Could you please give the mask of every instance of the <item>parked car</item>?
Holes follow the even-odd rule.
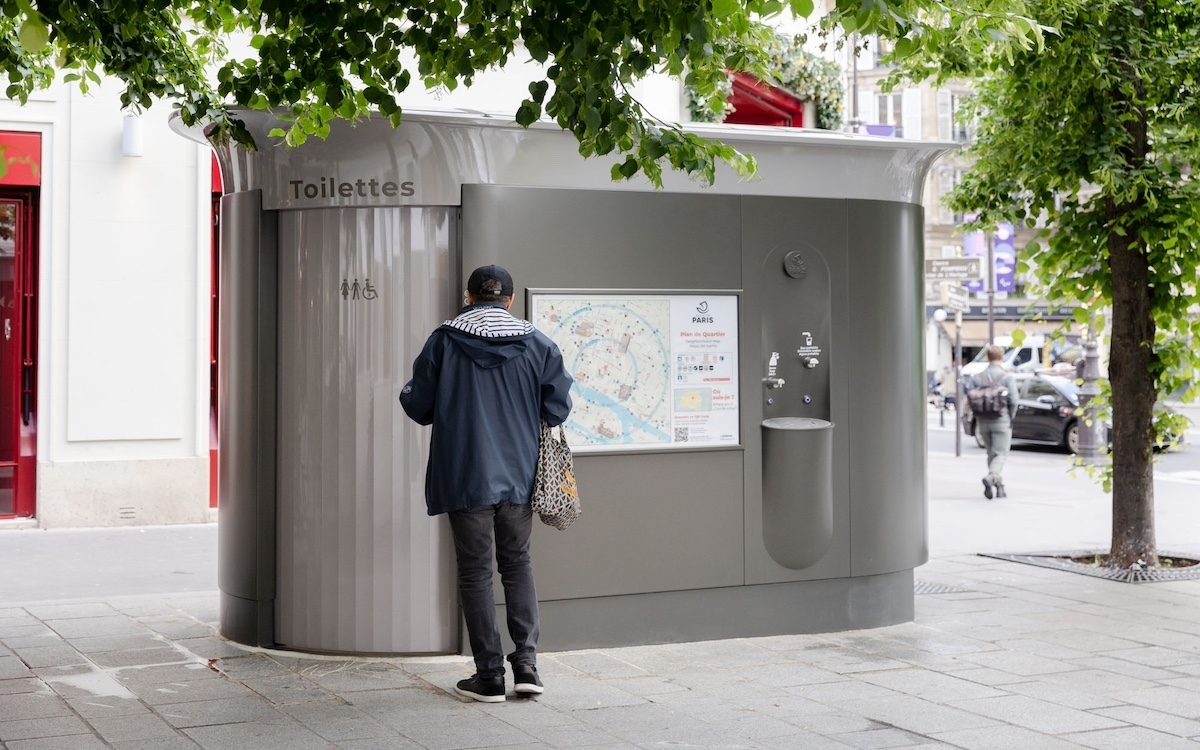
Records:
[[[1013,442],[1057,446],[1073,453],[1078,453],[1079,427],[1077,412],[1079,408],[1079,389],[1073,380],[1063,377],[1023,373],[1013,373],[1018,389],[1018,405],[1016,414],[1013,419]],[[963,399],[964,406],[962,420],[964,432],[975,437],[976,442],[982,447],[982,441],[975,429],[975,419],[967,400]]]
[[[1072,453],[1078,453],[1079,441],[1079,388],[1072,378],[1036,373],[1013,373],[1018,389],[1018,408],[1013,420],[1013,443],[1020,443],[1056,446]],[[974,437],[977,444],[983,448],[982,440],[975,430],[975,418],[965,397],[963,403],[962,423],[964,432]],[[1155,450],[1167,450],[1173,442],[1183,443],[1184,435],[1167,435],[1163,442],[1155,446]],[[1106,443],[1111,443],[1111,425],[1106,424],[1104,431]]]

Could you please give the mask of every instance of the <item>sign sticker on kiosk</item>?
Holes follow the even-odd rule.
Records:
[[[648,449],[735,446],[739,444],[738,351],[738,296],[729,294],[550,292],[530,291],[530,321],[558,344],[575,382],[571,393],[576,404],[565,427],[572,436],[572,448],[578,452],[622,451]]]

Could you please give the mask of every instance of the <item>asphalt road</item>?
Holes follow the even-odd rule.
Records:
[[[1084,470],[1072,467],[1072,456],[1053,448],[1016,446],[1012,449],[1004,473],[1008,498],[988,501],[983,497],[981,480],[986,471],[986,454],[970,436],[961,435],[960,455],[956,456],[952,411],[946,414],[943,427],[938,412],[929,410],[928,451],[928,488],[931,557],[970,553],[1061,551],[1080,549],[1107,551],[1111,541],[1111,496]],[[1191,428],[1181,449],[1158,455],[1155,470],[1155,503],[1157,544],[1160,550],[1200,554],[1200,429]]]

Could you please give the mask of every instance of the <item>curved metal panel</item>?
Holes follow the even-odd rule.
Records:
[[[279,436],[279,551],[277,642],[288,647],[337,652],[428,653],[457,651],[458,622],[453,550],[445,517],[429,518],[423,497],[428,432],[405,417],[397,397],[429,332],[452,311],[457,270],[451,264],[451,235],[455,208],[365,208],[284,212],[280,215]]]
[[[922,357],[924,328],[923,215],[922,207],[867,201],[848,202],[848,242],[850,267],[856,270],[849,288],[850,337],[854,344],[847,353],[849,390],[855,395],[849,406],[851,508],[852,524],[852,576],[872,575],[914,568],[927,562],[926,424]]]
[[[457,113],[406,111],[401,126],[393,129],[385,118],[375,117],[353,124],[336,121],[327,139],[310,139],[300,148],[275,148],[268,133],[281,125],[270,112],[238,112],[260,147],[250,152],[231,143],[215,144],[226,191],[263,189],[265,208],[388,205],[459,205],[462,185],[489,184],[652,192],[655,188],[643,177],[621,182],[611,180],[612,158],[581,159],[575,136],[546,121],[524,129],[506,118]],[[745,181],[725,165],[719,165],[715,186],[706,187],[673,170],[667,170],[662,179],[666,192],[833,198],[859,198],[919,203],[926,173],[933,160],[955,145],[814,130],[688,123],[688,130],[704,137],[718,139],[758,159],[757,179]],[[170,124],[177,132],[206,143],[202,132],[186,129],[176,116]]]
[[[219,453],[218,490],[219,494],[218,579],[222,595],[220,619],[222,634],[238,642],[262,647],[274,644],[273,607],[275,594],[276,318],[276,214],[260,211],[261,193],[254,191],[222,197],[219,338]]]

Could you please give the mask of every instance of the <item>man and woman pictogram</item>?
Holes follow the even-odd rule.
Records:
[[[361,298],[365,300],[375,300],[378,296],[377,291],[370,282],[369,278],[365,279],[362,285],[356,277],[351,284],[344,278],[340,288],[340,292],[344,300],[352,299],[357,300]]]

